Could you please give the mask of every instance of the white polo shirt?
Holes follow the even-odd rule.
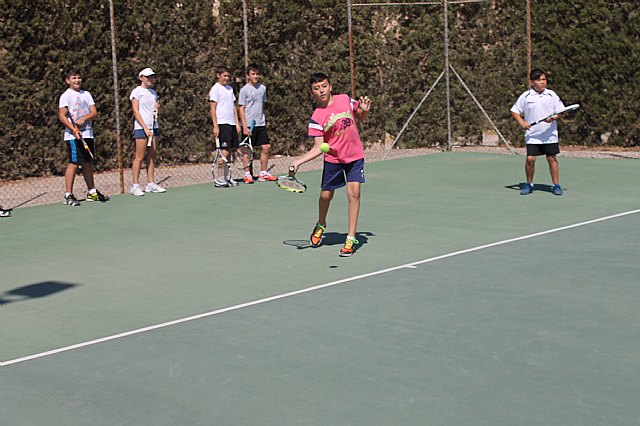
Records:
[[[533,88],[521,94],[517,101],[511,108],[511,112],[524,116],[524,120],[530,123],[543,119],[557,112],[564,108],[564,104],[553,90],[547,89],[540,93],[536,92]],[[558,138],[557,121],[553,120],[551,123],[541,122],[528,129],[525,134],[525,142],[528,144],[543,144],[558,143]]]

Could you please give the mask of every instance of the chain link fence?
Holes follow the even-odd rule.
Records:
[[[158,75],[156,87],[163,107],[160,122],[162,131],[156,180],[167,188],[211,182],[212,130],[207,94],[215,79],[215,66],[227,63],[234,71],[236,93],[244,82],[242,67],[250,59],[263,65],[269,96],[267,119],[273,147],[270,168],[271,174],[284,174],[292,158],[309,148],[305,127],[314,107],[304,85],[310,72],[323,70],[331,73],[336,91],[365,93],[374,99],[374,109],[361,128],[369,162],[461,146],[498,146],[506,152],[521,145],[521,136],[507,113],[517,94],[526,89],[527,55],[527,2],[493,1],[360,2],[328,1],[311,2],[223,1],[87,1],[77,5],[64,1],[12,1],[2,5],[0,60],[3,122],[0,135],[0,203],[5,207],[24,207],[62,201],[67,154],[62,139],[63,128],[57,117],[58,98],[65,91],[64,70],[73,64],[82,71],[84,88],[93,94],[99,114],[95,121],[96,188],[111,195],[127,191],[131,184],[132,141],[130,137],[133,121],[128,95],[138,84],[137,71],[150,65]],[[488,75],[482,63],[505,68],[511,79],[503,82],[503,74]],[[81,174],[75,179],[75,193],[82,199],[85,188]],[[491,26],[507,13],[513,26],[505,28]],[[304,165],[302,171],[321,167],[321,159]],[[279,24],[269,21],[277,9]],[[316,28],[309,23],[321,20]]]

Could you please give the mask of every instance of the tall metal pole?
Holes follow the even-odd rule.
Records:
[[[448,135],[447,144],[447,150],[452,150],[452,126],[451,121],[450,98],[450,84],[449,61],[449,56],[448,17],[448,0],[443,0],[444,28],[444,58],[445,74],[447,113],[447,137]]]
[[[352,98],[356,98],[355,74],[354,59],[354,48],[353,44],[352,23],[352,9],[351,0],[347,0],[347,10],[348,26],[348,30],[350,53],[350,61],[351,83],[351,90]]]
[[[532,56],[531,33],[531,13],[530,0],[527,0],[527,82],[529,82],[529,76],[531,72],[532,64],[532,60],[531,56]]]
[[[119,96],[119,90],[117,64],[116,42],[115,31],[115,24],[113,0],[109,0],[110,16],[111,45],[112,49],[112,58],[114,101],[114,106],[116,126],[116,132],[117,148],[120,188],[120,193],[124,193],[123,157],[123,148],[120,119]]]
[[[248,37],[249,39],[248,30],[248,12],[247,1],[243,0],[243,16],[244,38],[244,55],[245,71],[249,64],[249,44]]]

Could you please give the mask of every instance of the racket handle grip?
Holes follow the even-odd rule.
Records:
[[[289,166],[289,176],[293,177],[294,176],[296,172],[295,171],[295,167],[293,166]]]

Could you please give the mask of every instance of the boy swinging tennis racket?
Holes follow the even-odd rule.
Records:
[[[317,247],[321,244],[323,234],[326,228],[326,218],[335,189],[347,185],[348,209],[348,231],[345,243],[338,254],[343,257],[351,256],[354,252],[354,248],[359,242],[355,239],[360,206],[360,186],[364,181],[364,148],[357,129],[356,122],[365,119],[370,109],[371,101],[368,97],[362,97],[357,101],[344,94],[333,95],[329,77],[323,73],[314,73],[309,80],[309,87],[312,95],[318,106],[311,117],[308,128],[308,135],[314,139],[314,146],[305,154],[291,164],[293,174],[297,171],[299,166],[321,155],[320,145],[326,143],[330,145],[329,151],[325,153],[319,207],[318,219],[310,237],[311,246]]]

